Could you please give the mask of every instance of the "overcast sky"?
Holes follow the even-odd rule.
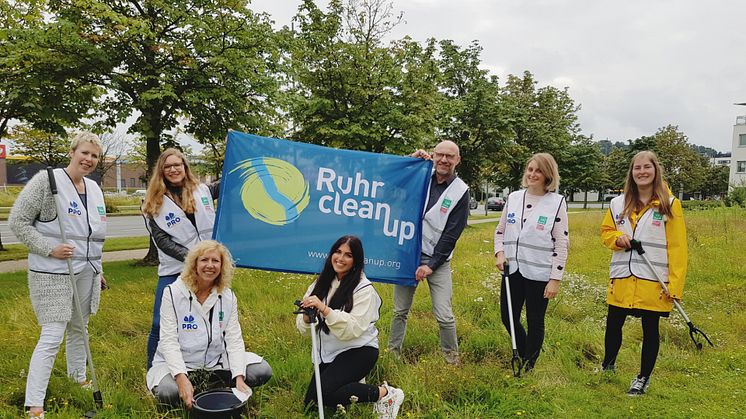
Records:
[[[583,133],[599,139],[622,141],[652,134],[660,127],[670,124],[677,125],[689,138],[690,143],[708,146],[719,151],[731,151],[733,125],[737,115],[746,115],[746,106],[734,106],[733,102],[746,102],[746,1],[643,0],[393,0],[395,10],[404,12],[404,22],[391,36],[398,38],[408,35],[421,42],[428,38],[451,39],[464,46],[477,39],[484,48],[482,56],[483,66],[504,81],[507,74],[520,74],[525,70],[532,71],[540,85],[568,86],[572,97],[581,107],[579,118]],[[252,10],[269,12],[277,27],[289,25],[301,2],[297,0],[252,0]],[[327,1],[316,1],[324,8]]]

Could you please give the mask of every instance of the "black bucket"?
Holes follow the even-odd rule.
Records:
[[[230,418],[240,419],[241,415],[244,411],[247,401],[241,402],[233,393],[230,389],[217,389],[203,392],[198,394],[194,397],[195,401],[193,404],[191,412],[191,418],[200,419],[207,419]]]

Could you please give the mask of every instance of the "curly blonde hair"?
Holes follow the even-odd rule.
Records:
[[[217,252],[221,257],[221,270],[220,274],[215,280],[214,286],[218,292],[222,292],[226,288],[230,288],[235,268],[232,257],[228,249],[222,244],[213,240],[206,240],[200,242],[191,249],[186,257],[183,270],[180,277],[187,287],[195,293],[197,290],[197,282],[199,278],[197,271],[197,263],[200,257],[206,253],[212,251]]]
[[[165,194],[172,199],[188,214],[192,214],[196,212],[196,207],[193,195],[199,184],[197,179],[192,173],[186,158],[182,152],[174,148],[169,148],[162,152],[152,172],[148,186],[142,209],[143,213],[148,216],[155,217],[159,214]],[[181,197],[175,196],[168,191],[164,174],[164,168],[166,159],[173,155],[179,157],[183,163],[184,175]]]

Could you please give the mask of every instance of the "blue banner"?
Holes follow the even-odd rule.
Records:
[[[365,252],[365,273],[372,280],[414,286],[414,275],[419,263],[421,244],[421,219],[432,169],[431,161],[407,157],[336,149],[230,131],[228,135],[214,237],[230,249],[238,266],[268,270],[319,274],[332,244],[342,235],[355,235],[362,240]]]

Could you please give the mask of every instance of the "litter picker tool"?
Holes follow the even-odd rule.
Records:
[[[679,301],[673,298],[673,303],[677,310],[683,317],[689,329],[689,334],[697,349],[702,351],[703,345],[697,338],[697,335],[702,336],[710,346],[715,347],[706,334],[695,326],[694,325],[685,312]],[[645,250],[643,249],[642,242],[633,239],[631,242],[631,248],[626,250],[629,251],[633,250],[636,251],[654,274],[659,283],[666,294],[670,295],[666,284],[658,273],[657,269],[654,267],[645,254]]]
[[[303,314],[309,317],[311,330],[312,348],[312,360],[314,367],[314,373],[316,389],[318,410],[319,414],[319,419],[324,419],[324,410],[319,365],[318,346],[316,330],[318,322],[318,314],[316,310],[312,308],[305,308],[301,306],[301,300],[297,300],[293,303],[299,308],[292,314]]]
[[[87,361],[90,372],[93,395],[96,409],[103,409],[103,401],[96,377],[93,360],[90,348],[89,338],[86,325],[84,323],[79,297],[75,281],[75,275],[72,263],[72,259],[66,259],[69,273],[69,278],[73,293],[73,315],[77,315],[83,328],[83,338]],[[62,243],[67,243],[65,228],[65,220],[62,201],[60,201],[56,185],[53,169],[52,167],[47,167],[47,171],[51,190],[55,201],[58,216],[57,217],[60,228],[60,234]],[[85,413],[85,417],[93,417],[97,411],[93,410]]]
[[[503,279],[505,282],[505,286],[509,319],[512,350],[512,356],[511,365],[514,377],[520,377],[521,370],[523,367],[523,361],[520,356],[517,347],[515,335],[515,327],[513,313],[511,293],[509,279],[509,273],[508,264],[505,262],[502,274]]]

